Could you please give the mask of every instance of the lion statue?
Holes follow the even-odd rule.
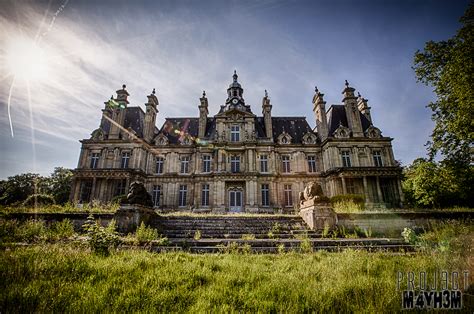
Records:
[[[128,204],[132,205],[135,204],[149,207],[153,207],[152,197],[151,196],[147,191],[143,183],[136,181],[132,183],[131,183],[130,187],[129,192],[127,195],[126,199],[121,202],[123,204]]]
[[[309,182],[306,186],[304,190],[304,191],[299,193],[300,199],[300,205],[303,205],[303,203],[309,201],[313,200],[315,202],[324,202],[328,201],[328,199],[324,194],[322,188],[320,184],[316,182]]]

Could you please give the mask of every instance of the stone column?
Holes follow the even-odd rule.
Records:
[[[368,188],[367,177],[365,176],[363,176],[363,182],[364,194],[366,199],[366,203],[370,202],[369,197]]]
[[[376,183],[378,198],[379,203],[382,203],[383,201],[383,197],[380,185],[380,180],[379,176],[376,176]]]
[[[403,192],[400,180],[397,176],[397,178],[395,178],[398,190],[400,204],[400,208],[401,206],[402,208],[405,201]]]
[[[90,199],[91,197],[90,201],[91,201],[95,198],[96,192],[96,179],[94,176],[91,190]]]
[[[342,184],[343,194],[347,194],[346,184],[345,179],[345,177],[341,177]]]

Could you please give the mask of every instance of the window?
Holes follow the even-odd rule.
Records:
[[[285,200],[284,199],[285,204],[285,207],[291,207],[293,206],[292,189],[292,188],[291,184],[285,184],[284,187],[284,194]]]
[[[187,186],[185,185],[180,185],[179,188],[179,199],[178,203],[179,207],[183,207],[186,206],[187,192]]]
[[[156,174],[161,174],[163,173],[164,159],[163,157],[157,157],[156,160]]]
[[[121,180],[117,180],[115,190],[115,196],[121,195],[125,195],[126,193],[126,179],[119,179]]]
[[[237,125],[233,125],[235,126],[231,126],[231,142],[236,142],[240,141],[240,127]]]
[[[182,157],[181,158],[181,166],[180,173],[185,174],[189,172],[189,167],[190,157],[188,156],[184,156]]]
[[[346,190],[348,194],[358,194],[357,186],[356,183],[355,179],[350,178],[346,178]]]
[[[160,205],[161,187],[160,185],[154,185],[153,188],[152,195],[152,199],[154,207],[159,207]]]
[[[207,155],[203,156],[202,172],[204,173],[208,173],[211,172],[211,156]]]
[[[341,154],[342,159],[342,163],[343,167],[351,167],[351,164],[350,155],[349,151],[342,151]]]
[[[316,172],[316,160],[315,156],[308,156],[307,161],[308,159],[308,171],[312,173]]]
[[[260,158],[260,171],[263,173],[267,173],[268,171],[268,156],[266,155],[261,155]]]
[[[240,156],[231,156],[231,171],[232,173],[236,173],[240,172]]]
[[[374,151],[373,154],[374,165],[377,167],[382,167],[383,165],[382,156],[380,151]]]
[[[209,188],[209,184],[204,184],[202,185],[201,198],[201,205],[204,206],[209,206],[209,193],[210,189]]]
[[[99,153],[92,153],[91,158],[91,162],[90,167],[91,169],[95,169],[99,167],[98,166],[100,155]]]
[[[122,155],[121,164],[121,168],[124,169],[128,168],[129,166],[130,152],[123,152]]]
[[[269,184],[263,184],[262,183],[261,188],[262,206],[268,207],[270,205],[269,198]]]
[[[283,169],[283,173],[289,173],[291,172],[290,161],[290,157],[288,156],[282,156],[282,163]]]

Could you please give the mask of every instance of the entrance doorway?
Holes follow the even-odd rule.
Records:
[[[240,190],[229,190],[229,206],[230,212],[242,212],[242,202],[243,204],[242,197],[242,191]]]

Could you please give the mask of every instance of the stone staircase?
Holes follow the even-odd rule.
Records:
[[[150,249],[154,251],[184,250],[196,253],[208,253],[232,251],[241,251],[259,253],[273,253],[285,251],[301,251],[310,248],[317,250],[338,251],[349,248],[376,251],[380,250],[397,252],[404,251],[412,251],[413,247],[404,243],[402,239],[370,238],[345,239],[347,238],[332,239],[322,238],[321,233],[309,230],[301,217],[294,215],[236,216],[213,216],[209,215],[195,216],[161,216],[150,225],[156,228],[169,239],[170,245],[166,247],[151,245]]]

